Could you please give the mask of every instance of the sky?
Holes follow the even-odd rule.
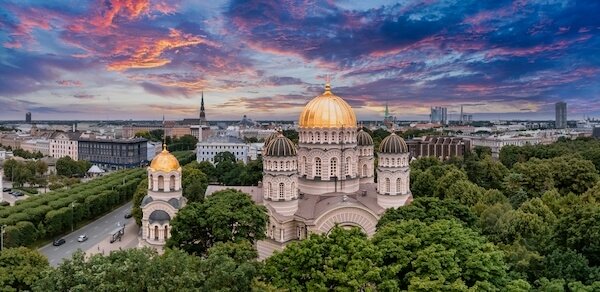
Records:
[[[240,119],[244,115],[257,120],[296,120],[304,105],[322,92],[326,77],[330,76],[333,92],[346,100],[354,109],[360,120],[382,119],[386,103],[399,120],[427,119],[431,106],[446,106],[451,119],[457,119],[460,105],[476,119],[553,119],[556,101],[567,101],[569,119],[580,119],[587,116],[600,118],[600,1],[539,0],[535,1],[427,0],[423,1],[273,0],[252,1],[184,0],[0,0],[0,120],[22,119],[29,110],[34,120],[95,119],[174,119],[198,117],[201,92],[204,92],[207,119],[212,120]]]

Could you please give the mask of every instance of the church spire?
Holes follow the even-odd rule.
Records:
[[[205,125],[206,123],[206,119],[205,110],[204,101],[203,90],[201,93],[201,104],[199,118],[199,124],[201,125]]]

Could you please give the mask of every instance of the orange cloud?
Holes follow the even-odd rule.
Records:
[[[110,0],[108,6],[108,10],[101,12],[102,13],[91,22],[98,27],[107,27],[111,26],[115,17],[119,15],[127,17],[129,19],[134,19],[143,14],[144,13],[148,12],[150,5],[149,0]]]
[[[161,56],[164,51],[202,44],[213,46],[215,46],[214,43],[198,36],[183,33],[175,29],[171,29],[168,38],[159,39],[149,44],[142,44],[136,48],[134,53],[126,60],[118,61],[109,64],[108,69],[114,71],[121,71],[134,68],[151,68],[163,66],[171,62],[170,60]]]

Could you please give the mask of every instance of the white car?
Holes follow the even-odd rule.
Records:
[[[87,240],[88,239],[87,235],[83,234],[84,235],[80,235],[77,240],[79,241],[77,242],[83,242]]]

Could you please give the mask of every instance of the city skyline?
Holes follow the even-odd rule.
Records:
[[[477,119],[554,119],[555,102],[563,101],[568,104],[568,117],[600,116],[600,57],[596,52],[600,44],[600,19],[595,15],[600,6],[597,1],[496,1],[489,3],[474,1],[374,1],[362,2],[340,1],[168,1],[113,0],[104,2],[38,1],[1,1],[0,10],[0,120],[21,120],[30,111],[34,120],[79,119],[159,119],[163,114],[171,119],[198,118],[201,90],[205,93],[207,120],[236,120],[245,114],[256,120],[295,120],[306,102],[322,92],[326,74],[331,76],[333,92],[347,100],[362,121],[382,119],[386,102],[392,114],[401,120],[428,119],[431,107],[447,107],[449,119],[455,119],[461,104]]]

